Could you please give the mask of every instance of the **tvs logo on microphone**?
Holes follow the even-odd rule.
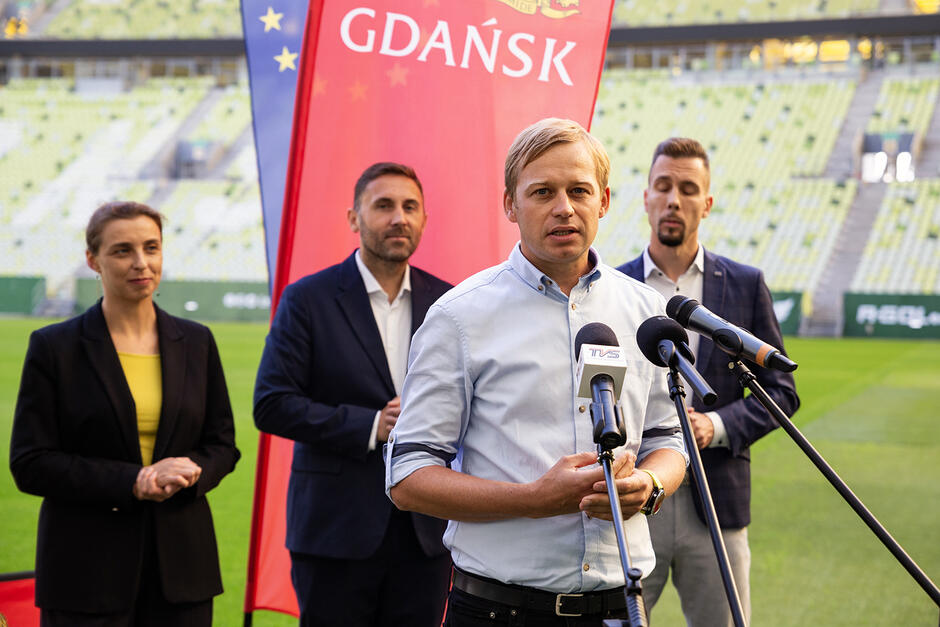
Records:
[[[620,349],[615,348],[588,347],[590,357],[605,359],[621,359],[621,354]]]
[[[578,14],[579,0],[497,0],[516,10],[529,15],[533,15],[538,11],[545,16],[554,19],[560,19],[572,16]]]

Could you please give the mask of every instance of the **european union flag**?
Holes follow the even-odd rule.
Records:
[[[255,142],[259,173],[270,287],[275,273],[282,210],[290,147],[298,68],[308,4],[307,0],[242,0],[241,7],[246,54],[249,73]]]

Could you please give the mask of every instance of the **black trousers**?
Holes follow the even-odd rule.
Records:
[[[388,529],[380,549],[372,557],[361,560],[332,559],[291,552],[291,575],[301,611],[300,627],[440,627],[449,585],[451,563],[449,554],[427,558],[417,541],[410,514],[393,510]]]
[[[450,593],[444,627],[493,627],[497,626],[520,627],[600,627],[602,620],[610,618],[626,619],[626,612],[610,612],[604,615],[573,617],[559,617],[552,613],[516,608],[476,597],[457,589],[452,589]]]

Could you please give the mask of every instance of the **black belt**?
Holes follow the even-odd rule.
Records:
[[[466,593],[486,600],[517,608],[553,613],[558,616],[568,616],[601,615],[611,611],[623,610],[626,606],[623,587],[601,591],[582,593],[564,593],[558,594],[532,588],[504,584],[490,580],[483,579],[455,569],[453,581],[453,587]]]

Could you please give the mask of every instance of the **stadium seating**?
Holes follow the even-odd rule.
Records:
[[[852,284],[852,292],[940,294],[940,179],[923,179],[910,183],[900,183],[889,186],[864,251],[863,258]]]
[[[220,89],[221,93],[211,108],[202,119],[199,125],[186,138],[192,141],[199,141],[220,142],[226,147],[230,147],[234,142],[249,126],[251,119],[251,110],[247,83],[239,83]]]
[[[940,93],[940,78],[906,77],[893,77],[885,80],[882,85],[875,108],[866,130],[870,133],[916,132],[922,135],[926,132]]]
[[[267,276],[259,187],[256,180],[247,181],[187,180],[178,183],[160,207],[167,217],[164,252],[164,275],[167,279],[266,280]]]
[[[660,72],[609,70],[602,79],[592,130],[611,152],[611,183],[614,193],[609,223],[598,235],[598,246],[606,259],[618,263],[638,254],[649,240],[649,230],[641,202],[651,155],[657,143],[670,136],[691,136],[702,142],[710,154],[715,208],[699,232],[707,248],[764,269],[772,290],[811,290],[816,284],[855,194],[856,184],[820,178],[854,92],[853,80],[818,81],[691,82]]]
[[[166,169],[159,159],[165,147],[175,145],[184,127],[192,129],[187,136],[231,147],[247,129],[251,114],[246,84],[214,89],[212,78],[156,78],[119,93],[95,90],[93,84],[78,88],[71,79],[14,80],[0,90],[0,252],[4,273],[46,276],[51,290],[64,289],[84,263],[83,229],[91,212],[104,201],[122,199],[151,202],[168,216],[166,275],[173,278],[224,278],[265,281],[267,277],[259,196],[253,146],[242,149],[219,180],[174,182],[165,179]],[[211,103],[198,120],[190,120],[201,102]],[[214,216],[219,226],[210,228],[207,216]],[[116,153],[114,145],[125,147]]]
[[[662,0],[655,2],[644,0],[617,0],[614,10],[613,19],[615,26],[654,26],[740,22],[749,22],[830,18],[877,13],[880,4],[878,0],[832,0],[821,2],[816,0]]]
[[[236,38],[241,36],[240,4],[238,0],[192,0],[188,2],[175,2],[168,0],[71,0],[54,18],[39,36],[46,38],[73,39],[161,39],[184,38]]]

